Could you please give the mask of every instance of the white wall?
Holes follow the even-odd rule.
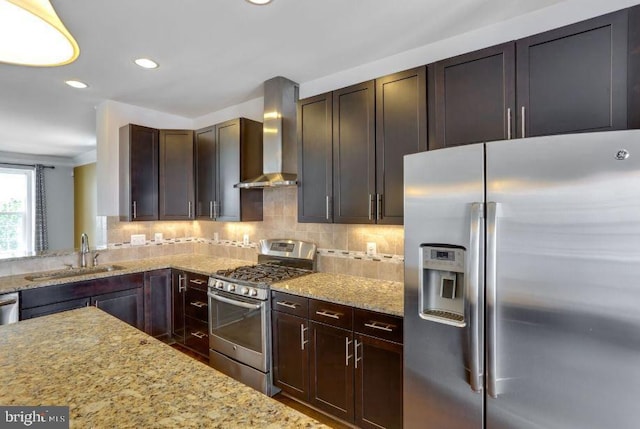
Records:
[[[74,192],[73,167],[59,166],[54,169],[45,169],[45,184],[47,211],[48,234],[49,250],[65,250],[74,248]]]
[[[214,112],[205,115],[194,119],[194,129],[202,128],[240,117],[244,117],[250,119],[261,122],[263,121],[264,97],[260,97],[255,99]]]

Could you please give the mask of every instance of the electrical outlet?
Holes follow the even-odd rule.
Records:
[[[130,244],[133,246],[141,245],[145,245],[146,243],[146,235],[144,234],[132,234],[130,240]]]
[[[155,242],[162,242],[163,240],[163,233],[156,233],[155,232],[154,237]]]
[[[366,245],[366,253],[368,256],[372,256],[376,255],[377,251],[377,246],[375,242],[367,242]]]
[[[219,242],[219,234],[218,232],[214,232],[213,237],[214,242]]]

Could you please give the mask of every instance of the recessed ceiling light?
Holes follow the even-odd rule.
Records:
[[[246,0],[250,3],[257,5],[265,5],[271,3],[272,0]]]
[[[89,86],[85,83],[77,80],[68,80],[64,82],[66,83],[66,84],[74,88],[83,89],[88,87]]]
[[[140,58],[133,61],[139,66],[148,69],[154,69],[159,67],[159,65],[154,61],[150,59],[146,58]]]

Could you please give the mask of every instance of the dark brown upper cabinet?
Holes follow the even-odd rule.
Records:
[[[158,219],[158,130],[137,125],[131,124],[119,128],[119,212],[121,221],[149,221]]]
[[[196,203],[195,212],[196,218],[213,220],[215,218],[216,190],[216,155],[215,132],[215,126],[211,126],[194,132],[195,183],[196,187]]]
[[[627,62],[628,10],[617,12],[533,36],[517,41],[517,100],[519,109],[518,116],[518,137],[528,137],[568,133],[613,130],[627,128]]]
[[[375,81],[370,81],[338,90],[333,92],[333,215],[335,223],[356,223],[360,224],[375,223]]]
[[[429,66],[429,150],[480,142],[507,139],[512,137],[515,123],[515,42],[504,44],[465,54],[437,62]]]
[[[333,222],[333,211],[331,207],[333,191],[332,186],[333,172],[332,119],[333,98],[332,93],[327,93],[299,101],[297,109],[298,174],[298,222],[329,223]]]
[[[159,160],[159,220],[186,220],[194,218],[194,207],[193,140],[193,130],[161,130],[159,147],[160,151]]]
[[[404,195],[403,176],[404,155],[427,150],[427,109],[426,66],[376,79],[376,120],[375,124],[376,134],[376,180],[375,205],[376,223],[381,224],[403,224]]]
[[[239,118],[222,123],[215,126],[216,161],[216,203],[214,209],[214,216],[217,221],[261,221],[263,217],[263,194],[262,189],[239,189],[234,187],[235,184],[261,175],[263,166],[262,123],[243,118]]]

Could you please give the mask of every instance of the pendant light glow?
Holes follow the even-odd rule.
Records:
[[[87,88],[89,86],[83,82],[76,80],[68,80],[64,82],[66,83],[66,84],[74,88],[81,89]]]
[[[257,5],[265,5],[271,3],[272,0],[246,0],[250,3]]]
[[[146,58],[140,58],[133,61],[139,66],[148,69],[154,69],[159,67],[159,65],[154,61],[150,59]]]
[[[36,66],[58,66],[72,63],[79,55],[79,48],[77,43],[61,21],[48,0],[0,0],[0,62],[19,65]]]

